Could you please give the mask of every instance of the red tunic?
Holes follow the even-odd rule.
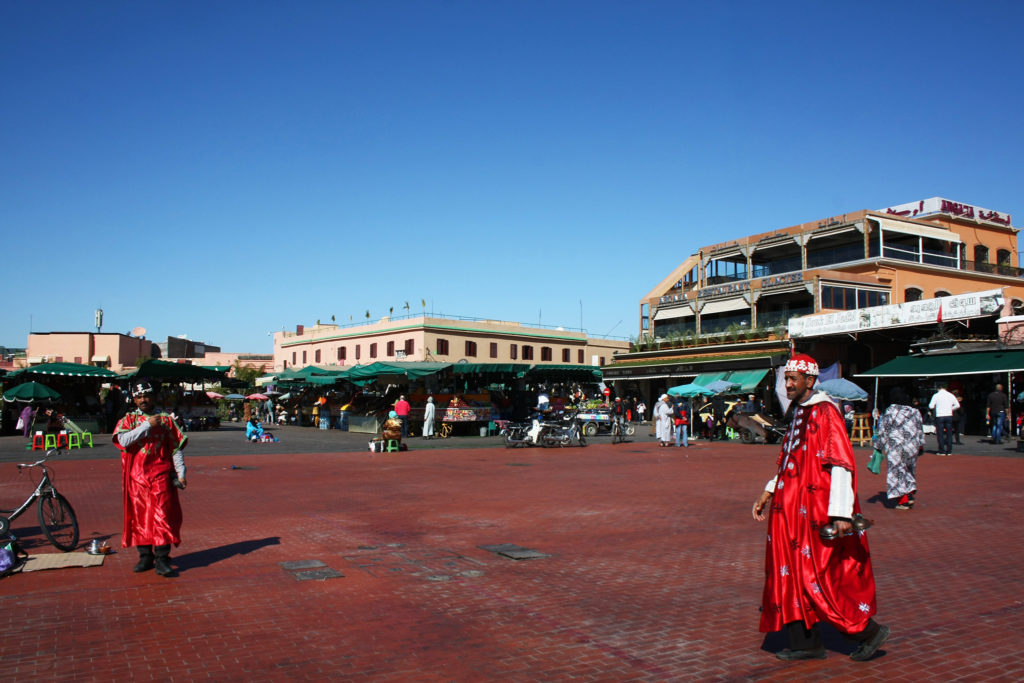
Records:
[[[851,472],[853,488],[856,493],[856,468],[844,421],[837,408],[821,393],[797,407],[783,443],[775,492],[771,502],[765,566],[766,578],[763,595],[760,631],[766,632],[780,631],[787,622],[803,621],[807,627],[823,620],[848,633],[861,632],[876,611],[875,586],[866,536],[863,532],[829,541],[820,539],[819,528],[830,522],[828,514],[832,466],[838,466]],[[854,494],[854,513],[860,512],[859,502]]]
[[[122,546],[179,544],[182,515],[177,490],[171,483],[174,472],[172,454],[184,446],[187,440],[170,416],[161,413],[162,426],[150,429],[149,433],[125,448],[118,443],[117,434],[133,430],[149,417],[136,410],[122,417],[115,430],[114,442],[121,451],[122,461],[124,522]]]

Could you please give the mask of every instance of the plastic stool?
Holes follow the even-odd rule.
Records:
[[[68,442],[68,448],[81,448],[81,442],[79,434],[73,432],[68,434],[67,438]]]
[[[45,434],[44,439],[45,439],[44,444],[46,450],[54,449],[58,448],[58,444],[57,435],[53,434]]]
[[[94,447],[93,438],[91,432],[82,432],[79,436],[80,440],[83,445],[87,443],[90,448]]]
[[[58,448],[63,448],[67,449],[69,447],[68,442],[68,434],[66,431],[62,431],[57,434],[57,440]]]
[[[44,434],[41,432],[37,432],[33,435],[32,444],[32,450],[44,450],[45,448]]]
[[[400,441],[398,440],[390,439],[386,441],[386,452],[399,452],[400,448]]]

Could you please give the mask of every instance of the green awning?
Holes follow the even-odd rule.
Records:
[[[770,369],[753,369],[749,370],[741,370],[733,371],[727,376],[726,380],[740,385],[737,391],[739,393],[753,393],[757,387],[767,374]]]
[[[224,373],[213,370],[209,367],[151,359],[143,362],[131,377],[142,377],[164,381],[201,382],[221,382],[227,379]]]
[[[454,375],[467,374],[510,374],[520,377],[532,367],[528,364],[516,363],[460,363],[452,364],[452,370]]]
[[[899,357],[856,376],[861,377],[927,377],[1024,371],[1024,350],[1004,350],[973,352],[919,355]]]
[[[703,373],[696,376],[691,383],[705,387],[716,381],[726,379],[726,377],[731,371],[718,371],[716,372]]]
[[[11,372],[5,377],[10,378],[19,376],[42,375],[50,375],[84,377],[119,378],[117,373],[105,368],[75,363],[61,362],[59,363],[47,363],[33,366]]]
[[[532,378],[541,377],[564,381],[568,380],[594,381],[602,379],[602,372],[599,366],[585,365],[555,364],[537,364],[527,371],[526,376]]]

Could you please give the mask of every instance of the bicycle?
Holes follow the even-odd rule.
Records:
[[[57,490],[50,477],[50,473],[45,464],[47,459],[61,452],[57,450],[49,450],[43,458],[33,463],[22,463],[17,465],[19,474],[25,469],[39,467],[42,471],[42,475],[35,489],[21,505],[14,509],[0,509],[0,536],[6,536],[10,528],[10,524],[29,508],[34,501],[38,501],[37,508],[38,520],[44,535],[51,544],[66,553],[76,548],[79,540],[79,530],[76,516],[71,505]]]

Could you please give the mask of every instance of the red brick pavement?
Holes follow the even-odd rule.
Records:
[[[774,468],[776,448],[702,443],[687,450],[657,448],[653,443],[595,444],[585,449],[539,450],[470,449],[372,453],[192,457],[185,501],[184,543],[175,553],[179,578],[132,574],[133,550],[110,555],[103,567],[27,573],[0,579],[0,680],[324,680],[420,681],[927,680],[1021,680],[1024,672],[1019,642],[1024,630],[1021,458],[924,456],[919,466],[920,495],[914,511],[893,511],[869,500],[884,488],[884,479],[860,470],[860,496],[877,527],[869,531],[879,591],[880,619],[894,634],[879,656],[866,664],[849,661],[850,644],[833,635],[828,660],[786,664],[769,652],[782,644],[757,632],[765,528],[750,518],[750,506]],[[78,510],[84,542],[98,536],[119,544],[120,506],[118,463],[114,460],[78,460],[55,464],[59,485]],[[280,562],[318,559],[345,577],[299,582]],[[508,542],[547,553],[550,557],[514,562],[477,547]],[[48,552],[29,517],[14,523],[33,552]],[[0,496],[11,497],[16,485],[0,476]]]

